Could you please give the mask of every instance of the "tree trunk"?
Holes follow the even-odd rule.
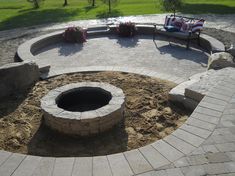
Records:
[[[109,0],[109,13],[111,13],[111,0]]]
[[[39,7],[39,5],[38,0],[34,0],[34,6],[37,10]]]
[[[92,5],[94,8],[95,4],[95,0],[92,0]]]
[[[68,4],[67,0],[64,0],[64,2],[63,6],[67,6]]]

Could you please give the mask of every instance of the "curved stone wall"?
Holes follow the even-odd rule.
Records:
[[[63,31],[58,31],[52,33],[40,36],[41,37],[34,38],[20,45],[17,51],[17,54],[20,60],[24,61],[28,61],[37,60],[37,56],[35,56],[36,51],[40,50],[42,48],[51,44],[56,43],[63,40],[62,35]],[[212,53],[225,50],[223,43],[212,37],[204,34],[200,34],[201,47],[206,50],[210,53]],[[160,28],[155,29],[153,24],[137,24],[136,27],[137,25],[138,34],[151,35],[153,36],[153,34],[158,35],[163,35],[167,37],[179,38],[178,34],[176,33],[170,33],[165,31]],[[88,28],[87,30],[88,38],[100,35],[105,35],[116,34],[117,30],[115,25],[111,25],[109,26],[103,26],[95,28]],[[49,67],[49,65],[39,65],[41,72],[43,72],[48,71]]]

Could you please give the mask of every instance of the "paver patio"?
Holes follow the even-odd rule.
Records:
[[[176,44],[169,45],[169,42],[165,41],[163,37],[157,36],[155,41],[152,40],[152,36],[137,36],[132,39],[121,38],[121,39],[111,35],[109,36],[102,36],[89,39],[83,46],[63,43],[51,45],[42,49],[36,56],[39,60],[39,65],[44,65],[48,64],[51,66],[50,71],[51,71],[68,67],[76,67],[99,66],[118,66],[122,67],[129,66],[133,68],[138,68],[142,67],[151,71],[156,71],[184,78],[186,79],[197,73],[204,72],[206,69],[208,54],[198,49],[193,48],[189,50],[186,50],[184,45],[174,45]]]

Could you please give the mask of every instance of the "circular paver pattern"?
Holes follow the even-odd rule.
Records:
[[[45,96],[41,100],[41,106],[44,112],[45,124],[51,128],[62,133],[66,134],[84,136],[95,134],[105,131],[112,128],[112,127],[123,119],[123,112],[125,100],[125,96],[122,90],[112,85],[106,83],[92,82],[84,82],[82,83],[75,83],[66,85],[52,90]],[[87,109],[87,104],[85,109],[80,107],[83,106],[84,108],[84,104],[90,103],[90,109]],[[103,101],[98,103],[97,100]]]
[[[67,67],[76,67],[99,66],[118,66],[123,67],[128,66],[137,67],[144,67],[154,71],[155,70],[165,73],[187,78],[192,75],[206,70],[208,54],[207,53],[196,48],[191,48],[190,50],[186,50],[184,45],[174,45],[176,44],[169,45],[169,42],[159,35],[154,43],[151,36],[144,35],[142,36],[137,36],[133,38],[119,38],[113,35],[109,35],[107,36],[103,36],[91,38],[87,42],[82,45],[78,44],[72,44],[61,42],[49,45],[37,51],[35,56],[39,61],[41,63],[46,63],[51,66],[50,70],[52,70]]]

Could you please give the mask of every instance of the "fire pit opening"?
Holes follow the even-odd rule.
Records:
[[[59,107],[68,111],[77,112],[81,112],[94,110],[102,107],[108,104],[112,97],[111,93],[101,88],[95,87],[83,87],[75,89],[74,89],[64,93],[59,97],[58,98],[57,103],[58,107]]]

